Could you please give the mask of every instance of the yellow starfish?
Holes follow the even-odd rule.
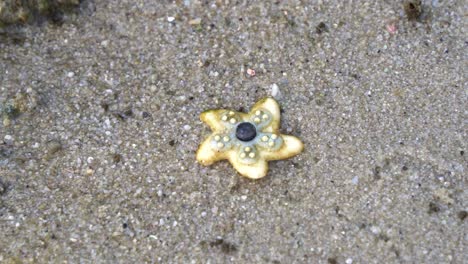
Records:
[[[224,109],[207,110],[200,115],[200,119],[210,127],[213,133],[200,145],[197,154],[197,160],[204,165],[210,165],[217,161],[227,159],[240,174],[251,179],[258,179],[263,177],[268,173],[268,160],[277,160],[289,158],[300,153],[303,149],[303,143],[297,138],[293,136],[285,135],[279,133],[280,119],[280,109],[277,101],[272,98],[268,97],[256,103],[248,114]]]

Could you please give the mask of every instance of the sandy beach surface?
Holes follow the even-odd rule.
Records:
[[[441,0],[423,1],[421,6],[404,7],[403,1],[317,1],[180,0],[174,1],[111,0],[107,1],[84,1],[76,10],[22,25],[5,26],[0,32],[0,263],[406,263],[466,263],[468,257],[467,214],[467,35],[467,3],[461,0]],[[201,112],[212,107],[247,111],[257,101],[266,96],[274,96],[282,106],[281,132],[301,138],[305,145],[304,152],[290,159],[271,162],[267,177],[255,181],[242,177],[225,161],[206,167],[196,162],[195,151],[211,130],[198,118]]]

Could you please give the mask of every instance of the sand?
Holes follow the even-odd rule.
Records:
[[[9,27],[0,33],[0,104],[3,114],[0,130],[0,263],[453,263],[465,263],[467,258],[467,125],[467,42],[466,5],[463,0],[423,1],[422,14],[416,19],[408,19],[401,1],[194,1],[157,1],[109,0],[84,3],[79,11],[64,15],[63,24],[44,22]],[[240,177],[227,161],[205,167],[195,161],[195,150],[211,130],[199,120],[199,114],[208,108],[224,108],[246,111],[260,98],[274,95],[282,107],[281,132],[302,138],[305,151],[294,158],[270,163],[270,170],[265,178],[255,181]]]

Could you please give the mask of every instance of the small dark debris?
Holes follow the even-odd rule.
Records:
[[[36,24],[41,24],[47,20],[58,25],[62,25],[64,20],[64,13],[76,13],[80,10],[80,6],[83,0],[78,1],[76,0],[42,0],[36,1],[8,1],[12,4],[9,16],[0,18],[0,24],[5,25],[14,24],[12,25]]]
[[[0,158],[6,158],[10,157],[13,153],[13,152],[12,148],[8,146],[5,144],[0,144]]]
[[[316,32],[317,34],[321,34],[327,32],[328,32],[328,27],[324,22],[320,22],[316,27],[315,30],[316,28]]]
[[[124,111],[115,112],[114,115],[120,119],[123,120],[125,120],[133,116],[133,112],[132,109],[128,109]]]
[[[244,112],[245,108],[244,110],[244,106],[243,108],[242,106],[238,108],[238,112]]]
[[[235,245],[226,243],[223,243],[221,246],[222,253],[223,252],[227,254],[233,253],[233,252],[237,251],[237,247]]]
[[[151,114],[147,112],[142,112],[142,116],[143,118],[147,118],[151,117]]]
[[[133,112],[132,109],[128,109],[124,111],[124,115],[128,116],[129,117],[133,116]]]
[[[230,187],[229,191],[231,192],[229,193],[236,193],[241,187],[241,185],[239,181],[236,181],[235,183],[229,186]]]
[[[123,223],[123,226],[122,224],[123,229],[125,229],[129,226],[128,225],[127,223]]]
[[[465,220],[468,215],[468,212],[466,211],[461,211],[457,213],[458,218],[462,221]]]
[[[422,5],[421,0],[410,0],[412,1],[408,1],[404,2],[404,11],[409,21],[410,20],[416,20],[420,18],[422,11]]]
[[[325,94],[320,92],[316,94],[315,95],[315,102],[317,106],[321,106],[324,105],[325,101]]]
[[[203,61],[202,63],[202,67],[209,67],[211,63],[211,61],[207,59],[208,60]]]
[[[53,155],[58,152],[62,150],[64,148],[59,140],[52,140],[47,143],[47,155]]]
[[[20,114],[20,108],[13,104],[7,104],[5,107],[4,112],[6,116],[10,119],[14,119],[18,117]]]
[[[295,21],[292,17],[290,18],[288,17],[287,21],[289,26],[294,27],[297,25]]]
[[[381,240],[385,241],[383,242],[388,242],[390,239],[387,235],[380,233],[382,234],[379,234],[378,238]]]
[[[106,113],[109,109],[109,104],[104,102],[100,104],[102,105],[101,106]]]
[[[189,100],[194,100],[194,98],[195,97],[191,96],[190,95]]]
[[[170,90],[166,90],[165,93],[166,95],[171,96],[175,96],[176,95],[176,91]]]
[[[428,213],[430,214],[439,212],[440,210],[439,206],[435,203],[434,202],[430,202],[429,204],[429,208]]]
[[[7,189],[7,187],[8,187],[6,183],[4,183],[0,178],[0,196],[6,193]]]
[[[402,168],[402,171],[407,171],[408,169],[408,167],[404,165]]]
[[[237,250],[237,246],[231,243],[227,242],[220,238],[212,242],[210,242],[210,246],[213,247],[220,247],[221,251],[226,254],[230,254],[236,252]]]
[[[463,156],[464,156],[464,151],[460,151],[460,155]]]
[[[381,168],[380,166],[376,166],[373,170],[373,176],[374,180],[378,180],[381,179]]]
[[[50,12],[49,17],[52,22],[53,23],[59,26],[63,25],[64,19],[64,13],[62,11],[58,10],[54,10]]]
[[[291,161],[291,164],[296,168],[302,168],[302,165],[299,163]]]
[[[327,261],[329,264],[337,264],[338,263],[336,259],[337,258],[328,258]]]
[[[113,153],[112,159],[114,163],[118,163],[121,162],[122,158],[122,155],[117,153],[116,153],[114,155]]]
[[[391,249],[395,254],[395,255],[398,259],[400,256],[400,251],[396,248],[395,247],[393,244],[391,247]]]
[[[341,213],[340,214],[340,210],[341,210],[339,206],[336,206],[335,208],[335,212],[337,216],[341,218],[341,217],[345,216]]]
[[[175,140],[170,140],[169,143],[170,146],[174,146],[175,144]]]

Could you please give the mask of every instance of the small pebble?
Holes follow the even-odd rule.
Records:
[[[256,74],[255,70],[249,68],[248,70],[247,68],[247,73],[248,75],[253,77],[253,76],[257,75]]]
[[[193,19],[189,21],[189,24],[193,26],[196,26],[201,24],[201,18],[195,18],[197,19]]]
[[[73,72],[68,72],[67,76],[70,78],[74,77],[75,73]]]
[[[100,46],[107,47],[108,46],[109,42],[108,40],[103,40],[100,44],[102,45]]]
[[[12,144],[14,140],[12,136],[10,135],[5,135],[4,140],[4,141],[7,145],[11,145]]]
[[[271,90],[271,94],[273,97],[278,99],[280,97],[281,93],[279,88],[277,84],[275,82],[273,85],[272,83]]]
[[[184,128],[183,126],[184,130],[188,131],[192,128],[191,127],[190,125],[184,125]]]
[[[169,16],[171,17],[167,17],[167,21],[170,22],[170,23],[175,21],[175,17]]]
[[[396,33],[398,29],[396,23],[394,21],[390,21],[392,22],[389,22],[386,26],[387,31],[391,34],[395,34]]]
[[[350,258],[346,259],[345,263],[348,264],[352,264],[353,262],[354,261]]]
[[[380,229],[380,228],[376,226],[372,226],[370,229],[372,233],[377,234],[379,234],[381,230]]]

